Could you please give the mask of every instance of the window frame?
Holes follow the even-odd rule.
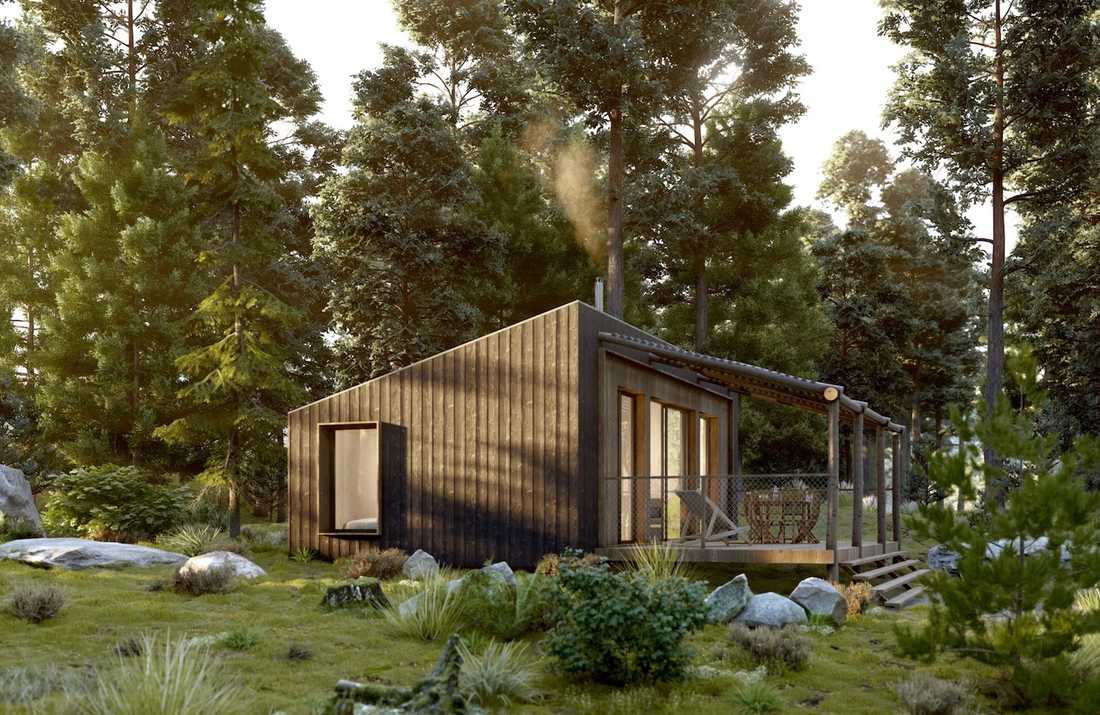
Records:
[[[325,505],[324,513],[319,515],[323,520],[324,530],[320,531],[320,535],[343,536],[358,536],[379,537],[383,535],[383,518],[385,510],[384,493],[385,470],[383,466],[383,423],[379,421],[354,421],[350,422],[332,422],[318,423],[320,480],[318,485],[325,493],[320,495],[318,501]],[[375,441],[377,476],[376,482],[378,511],[376,530],[338,528],[335,518],[338,495],[336,487],[335,436],[337,431],[373,429],[377,432]]]

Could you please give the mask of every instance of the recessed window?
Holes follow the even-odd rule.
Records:
[[[629,478],[635,475],[634,461],[635,447],[634,397],[628,394],[619,393],[619,426],[620,506],[620,542],[633,541],[633,493],[635,480]]]
[[[376,425],[333,428],[331,435],[332,501],[334,528],[339,531],[380,532],[380,469],[379,430]]]

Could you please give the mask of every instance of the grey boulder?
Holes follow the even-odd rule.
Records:
[[[18,561],[31,565],[47,568],[57,567],[74,570],[102,567],[123,567],[127,566],[148,567],[177,564],[186,561],[187,557],[181,554],[138,545],[110,542],[103,542],[74,538],[37,538],[18,540],[0,544],[0,558]]]
[[[436,575],[439,571],[439,566],[435,558],[429,553],[418,548],[406,561],[403,567],[403,575],[407,578],[415,580],[419,580]]]
[[[44,533],[42,522],[34,501],[30,485],[22,471],[5,465],[0,465],[0,513],[3,517],[3,521],[16,521],[28,524],[39,533]]]
[[[937,544],[932,547],[928,550],[926,560],[928,565],[931,569],[943,571],[952,575],[958,575],[958,564],[961,556],[956,552],[949,549],[943,545]]]
[[[266,576],[265,570],[250,560],[236,553],[225,551],[215,551],[189,558],[180,568],[180,574],[203,573],[216,569],[230,569],[235,577],[247,579],[252,579]]]
[[[763,626],[779,628],[789,625],[799,625],[808,623],[805,610],[795,602],[784,596],[771,592],[755,595],[751,598],[743,611],[737,617],[735,621],[749,627],[758,627]]]
[[[744,610],[753,595],[745,574],[741,574],[713,590],[705,599],[708,615],[708,622],[715,624],[722,623],[729,623]]]
[[[790,595],[790,600],[802,607],[809,614],[827,617],[837,626],[845,624],[848,612],[848,604],[846,599],[830,582],[814,577],[803,579]]]
[[[513,571],[506,562],[499,562],[483,567],[481,570],[485,572],[496,573],[500,574],[513,588],[518,588],[518,583]]]

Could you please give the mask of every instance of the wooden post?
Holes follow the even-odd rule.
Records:
[[[892,484],[892,526],[894,541],[898,542],[900,549],[901,535],[901,494],[902,468],[905,462],[903,451],[903,435],[897,433],[893,434]]]
[[[736,392],[731,395],[730,412],[729,418],[730,428],[729,460],[730,472],[733,476],[733,509],[732,520],[735,525],[739,525],[739,517],[743,496],[742,472],[741,466],[740,432],[741,410],[741,394]]]
[[[839,497],[840,420],[840,404],[838,398],[828,404],[828,484],[827,501],[828,507],[826,539],[826,548],[832,550],[833,558],[829,570],[829,576],[834,581],[839,580],[839,569],[837,535],[837,524]]]
[[[853,498],[852,546],[859,550],[862,546],[863,514],[862,506],[864,483],[864,462],[863,458],[864,442],[864,416],[862,412],[855,415],[852,437],[852,456],[851,463]]]
[[[884,546],[886,542],[886,502],[885,489],[886,427],[877,427],[876,432],[876,448],[875,452],[876,478],[877,532],[877,539],[879,544]]]

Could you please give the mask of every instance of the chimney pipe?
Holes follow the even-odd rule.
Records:
[[[595,308],[604,313],[604,282],[602,277],[596,277],[595,282],[594,294],[595,300]]]

